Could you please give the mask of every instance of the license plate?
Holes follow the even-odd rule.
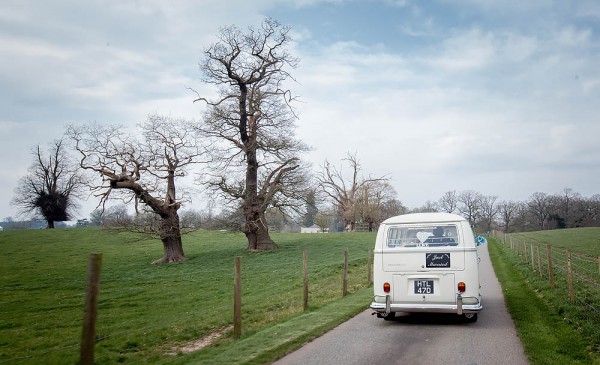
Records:
[[[434,287],[433,280],[415,280],[414,283],[414,290],[415,294],[433,294],[434,292]]]

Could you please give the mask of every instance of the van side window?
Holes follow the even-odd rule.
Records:
[[[439,224],[441,225],[415,226],[397,226],[389,228],[387,234],[387,248],[410,247],[429,247],[452,246],[458,246],[460,243],[456,225],[450,224]]]

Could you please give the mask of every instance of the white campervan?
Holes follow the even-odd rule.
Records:
[[[472,322],[477,321],[477,312],[482,309],[482,301],[480,289],[477,246],[486,242],[483,237],[475,237],[467,220],[461,216],[445,213],[415,213],[393,217],[382,222],[379,228],[374,251],[374,297],[371,306],[379,318],[393,319],[396,312],[424,312],[455,313]]]

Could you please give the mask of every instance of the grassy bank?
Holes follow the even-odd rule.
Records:
[[[538,231],[532,232],[514,233],[510,235],[516,238],[520,238],[530,240],[544,244],[550,244],[559,248],[571,250],[595,257],[600,257],[600,228],[596,227],[584,227],[580,228]]]
[[[359,299],[354,303],[352,294],[339,303],[344,309],[336,308],[335,302],[341,298],[343,258],[344,249],[349,249],[349,292],[363,297],[361,289],[367,286],[367,254],[374,241],[374,233],[312,235],[290,234],[274,234],[273,238],[280,244],[280,249],[270,252],[250,253],[245,251],[244,235],[215,232],[196,232],[184,237],[184,248],[189,259],[183,264],[154,266],[149,263],[162,255],[161,242],[130,233],[115,233],[94,229],[56,229],[58,230],[7,231],[0,233],[0,248],[3,252],[0,271],[0,363],[34,364],[43,363],[67,364],[77,363],[86,278],[87,255],[92,252],[102,252],[103,260],[97,329],[96,363],[136,362],[161,363],[185,360],[189,355],[166,355],[179,347],[231,325],[233,302],[233,261],[235,256],[242,256],[243,315],[243,339],[290,319],[302,318],[303,250],[309,254],[310,313],[321,311],[338,313],[334,318],[316,315],[307,335],[323,332],[329,327],[365,307],[368,300]],[[226,331],[217,348],[208,348],[193,355],[206,360],[216,353],[227,362],[228,347],[242,344],[230,340],[231,331]],[[289,348],[279,343],[269,347],[286,352]],[[263,355],[251,355],[252,361],[259,361]],[[289,342],[301,342],[305,339],[301,336]]]
[[[294,316],[284,321],[274,323],[259,330],[248,333],[234,343],[230,339],[226,339],[215,346],[178,358],[173,364],[208,364],[212,365],[247,364],[264,364],[269,363],[300,347],[305,343],[325,333],[359,313],[367,308],[371,301],[372,295],[372,288],[364,288],[339,300],[332,301],[325,305]]]
[[[529,266],[523,263],[518,255],[494,239],[490,239],[489,251],[496,274],[502,286],[507,305],[515,324],[526,353],[532,364],[600,364],[600,358],[597,346],[598,338],[594,338],[594,332],[584,331],[573,318],[574,313],[566,302],[567,297],[551,293],[547,287],[547,282],[541,279],[537,273],[531,270]],[[594,320],[592,313],[588,313],[588,320]]]

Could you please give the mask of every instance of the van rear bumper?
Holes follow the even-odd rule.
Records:
[[[457,300],[456,304],[417,303],[395,303],[390,301],[390,296],[385,296],[385,301],[382,303],[382,296],[376,296],[370,306],[371,309],[379,313],[402,312],[418,312],[441,313],[454,313],[459,314],[480,312],[483,308],[481,302],[481,298],[470,297],[467,299],[475,299],[477,304],[463,304],[464,299],[468,297],[463,297],[459,294],[457,296]]]

